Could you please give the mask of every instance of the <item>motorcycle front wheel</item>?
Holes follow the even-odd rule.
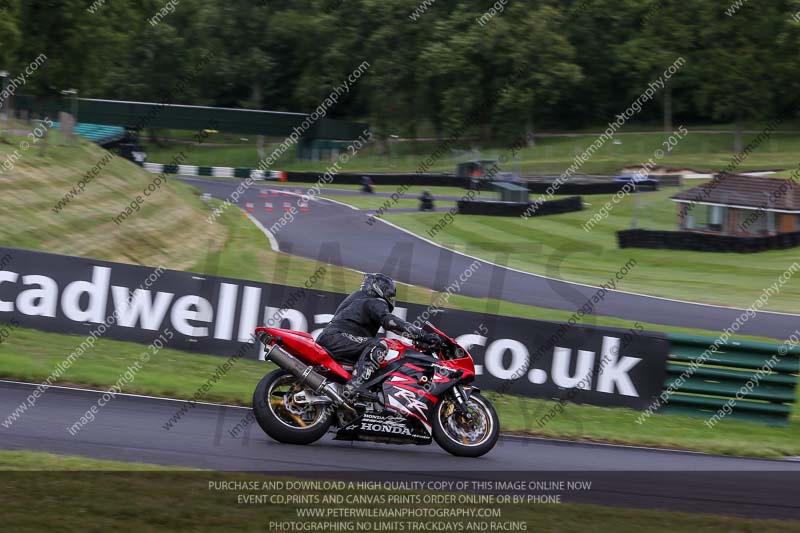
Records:
[[[267,435],[277,441],[290,444],[310,444],[321,438],[326,432],[331,424],[333,412],[328,405],[298,405],[294,400],[294,394],[303,390],[294,376],[281,369],[271,372],[263,377],[257,386],[253,398],[253,411],[258,424]]]
[[[440,446],[453,455],[468,457],[479,457],[490,451],[495,445],[499,437],[499,419],[497,413],[489,402],[478,393],[472,393],[467,403],[467,407],[472,417],[468,420],[455,405],[451,399],[440,401],[435,410],[432,422],[433,437]]]

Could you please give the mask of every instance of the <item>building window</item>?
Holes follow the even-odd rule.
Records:
[[[708,229],[715,231],[722,231],[724,222],[725,215],[724,206],[709,206],[708,217]]]
[[[707,231],[722,232],[727,218],[726,212],[727,208],[724,206],[712,206],[700,204],[695,204],[691,210],[691,214],[686,216],[685,223],[685,228],[690,230]]]
[[[752,234],[757,235],[774,234],[776,231],[776,220],[775,213],[771,211],[761,212],[757,211],[753,211],[749,216],[746,231]]]
[[[693,214],[687,214],[682,218],[683,228],[690,230],[695,229],[695,218]],[[798,223],[798,228],[800,228],[800,220]]]

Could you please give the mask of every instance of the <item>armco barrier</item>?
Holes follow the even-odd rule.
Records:
[[[279,172],[275,171],[267,172],[261,170],[255,169],[236,167],[217,167],[152,163],[142,163],[139,165],[149,172],[159,174],[175,174],[193,176],[226,177],[237,178],[251,178],[256,180],[273,179],[278,179]]]
[[[622,190],[624,183],[610,181],[592,182],[573,182],[567,181],[555,189],[555,194],[564,195],[587,195],[614,194]],[[554,192],[551,187],[554,182],[544,181],[530,181],[527,183],[530,194],[548,195]]]
[[[660,411],[664,413],[695,416],[712,417],[731,400],[735,402],[726,418],[752,421],[770,424],[786,424],[796,401],[797,380],[800,369],[800,347],[748,341],[730,341],[726,344],[720,344],[717,353],[711,353],[703,363],[702,354],[717,340],[713,338],[676,334],[665,335],[672,344],[667,366],[667,374],[664,386],[665,391],[686,374]],[[754,385],[751,392],[743,388],[749,382]],[[693,362],[702,363],[691,371]]]
[[[715,252],[753,253],[769,250],[784,249],[800,246],[800,232],[785,233],[776,235],[747,237],[682,231],[664,231],[637,229],[617,231],[618,244],[620,248],[633,248],[666,249]]]
[[[461,200],[457,202],[458,212],[462,214],[494,216],[521,216],[530,210],[531,203],[492,201],[481,200],[475,201]],[[583,209],[581,197],[576,196],[555,200],[547,201],[540,204],[538,208],[530,211],[530,216],[540,216],[558,214],[570,212],[579,211]]]
[[[281,173],[286,174],[286,181],[302,183],[315,183],[323,181],[324,173],[318,172],[284,172],[275,170],[267,171],[256,169],[237,167],[219,167],[180,165],[173,165],[157,163],[138,163],[146,170],[153,173],[178,174],[185,175],[242,178],[252,177],[256,179],[277,179]],[[361,184],[364,176],[370,177],[376,185],[436,186],[468,187],[468,179],[451,175],[439,174],[422,174],[410,173],[386,174],[364,173],[336,173],[324,181],[329,184]]]
[[[466,177],[441,173],[372,173],[368,172],[358,173],[336,173],[326,176],[323,172],[307,171],[284,171],[288,181],[299,183],[316,183],[321,181],[330,185],[361,185],[364,177],[368,177],[377,185],[432,187],[434,186],[471,188],[472,179]],[[577,195],[614,194],[622,190],[624,183],[610,181],[572,182],[567,181],[557,188],[557,195]],[[187,175],[246,178],[250,176],[268,176],[280,172],[245,168],[236,168],[234,173],[230,167],[201,167]],[[530,194],[548,194],[556,177],[551,180],[528,180],[526,184]],[[179,170],[177,166],[157,163],[143,163],[144,169],[157,173],[169,173],[188,174]]]
[[[324,181],[333,185],[350,184],[361,184],[363,177],[368,176],[376,185],[436,186],[444,186],[468,188],[469,179],[449,174],[388,173],[366,173],[337,173],[328,176]],[[323,179],[325,172],[309,172],[287,171],[287,177],[289,182],[315,183]]]
[[[438,173],[427,173],[423,174],[411,173],[364,173],[339,173],[332,176],[331,184],[360,184],[363,177],[368,175],[376,185],[440,186],[447,186],[469,188],[474,181],[470,178],[452,174]],[[576,195],[615,194],[623,189],[625,183],[599,179],[590,181],[568,181],[560,185],[556,190],[557,195]],[[552,179],[530,179],[523,176],[523,180],[528,180],[525,184],[531,194],[551,194],[551,187],[558,177],[553,175]],[[315,183],[322,177],[324,173],[316,172],[299,172],[287,171],[288,181]]]

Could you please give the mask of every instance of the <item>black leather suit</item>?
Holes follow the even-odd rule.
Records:
[[[347,297],[337,309],[333,318],[317,338],[317,343],[326,348],[337,361],[348,363],[356,362],[354,377],[358,375],[362,380],[366,380],[375,368],[366,369],[367,363],[376,368],[387,353],[385,344],[375,337],[381,327],[385,329],[412,339],[418,338],[424,335],[420,328],[392,314],[387,302],[362,290],[358,290]]]

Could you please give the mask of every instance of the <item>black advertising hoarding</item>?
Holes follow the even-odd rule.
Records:
[[[171,348],[228,356],[240,350],[258,324],[317,333],[328,322],[344,294],[205,275],[0,247],[0,321],[52,332],[87,335],[148,344],[167,328],[174,332]],[[574,402],[644,409],[662,390],[670,342],[657,335],[634,330],[587,327],[445,309],[432,319],[435,325],[465,345],[475,359],[479,387],[532,397],[564,398]],[[426,305],[400,303],[394,313],[412,321],[426,311]],[[263,352],[252,346],[246,353],[249,358],[258,359]]]

